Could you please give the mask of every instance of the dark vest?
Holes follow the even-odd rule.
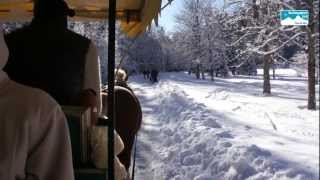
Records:
[[[50,28],[47,26],[42,26],[32,24],[21,29],[15,31],[9,34],[5,37],[10,53],[8,62],[5,69],[11,79],[22,84],[41,89],[45,91],[55,98],[60,105],[77,105],[80,92],[83,88],[85,68],[86,55],[90,44],[90,40],[66,29],[60,28]]]

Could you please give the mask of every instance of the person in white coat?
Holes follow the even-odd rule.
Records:
[[[8,49],[5,43],[2,30],[0,28],[0,121],[0,180],[7,180],[74,180],[74,175],[72,161],[71,146],[67,123],[65,116],[57,102],[46,93],[44,91],[19,84],[11,80],[6,73],[2,70],[7,62],[8,56]]]

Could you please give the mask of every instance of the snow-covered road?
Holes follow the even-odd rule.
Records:
[[[318,179],[319,161],[319,111],[310,111],[305,108],[307,95],[305,79],[291,76],[272,81],[273,95],[269,97],[261,96],[262,82],[259,78],[240,77],[227,79],[218,79],[214,82],[198,80],[184,73],[167,73],[161,75],[159,84],[152,85],[140,76],[131,77],[130,83],[141,101],[144,115],[143,126],[139,134],[136,173],[136,180],[160,180],[164,179],[199,180],[216,180],[232,179],[236,180],[249,179]]]

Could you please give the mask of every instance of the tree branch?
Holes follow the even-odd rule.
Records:
[[[293,36],[289,39],[283,43],[278,47],[269,51],[262,51],[258,50],[260,49],[264,46],[261,46],[257,48],[253,49],[249,49],[249,51],[257,53],[263,55],[269,55],[274,53],[278,51],[287,44],[293,40],[297,37],[303,34],[305,34],[305,32],[301,32],[299,33],[298,33]],[[267,44],[265,43],[264,43],[265,45]]]

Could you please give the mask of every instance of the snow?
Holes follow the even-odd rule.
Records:
[[[279,76],[292,77],[294,78],[295,77],[301,76],[299,72],[296,71],[298,70],[290,69],[284,69],[278,68],[280,69],[275,69],[276,76],[279,77]],[[263,69],[257,69],[257,74],[259,75],[263,75]],[[271,69],[270,72],[271,77],[273,72]]]
[[[182,72],[178,73],[160,73],[160,82],[156,84],[151,84],[143,79],[142,76],[135,76],[130,78],[130,84],[140,99],[143,110],[143,126],[139,133],[137,145],[136,180],[160,180],[164,179],[185,180],[191,179],[198,180],[228,179],[232,180],[253,179],[301,179],[314,180],[319,178],[319,110],[311,111],[306,109],[307,99],[307,83],[305,78],[295,76],[292,70],[281,70],[282,77],[271,81],[272,87],[272,96],[263,97],[262,92],[262,81],[261,76],[250,77],[242,76],[225,79],[217,78],[215,82],[207,80],[197,80],[192,76]]]

